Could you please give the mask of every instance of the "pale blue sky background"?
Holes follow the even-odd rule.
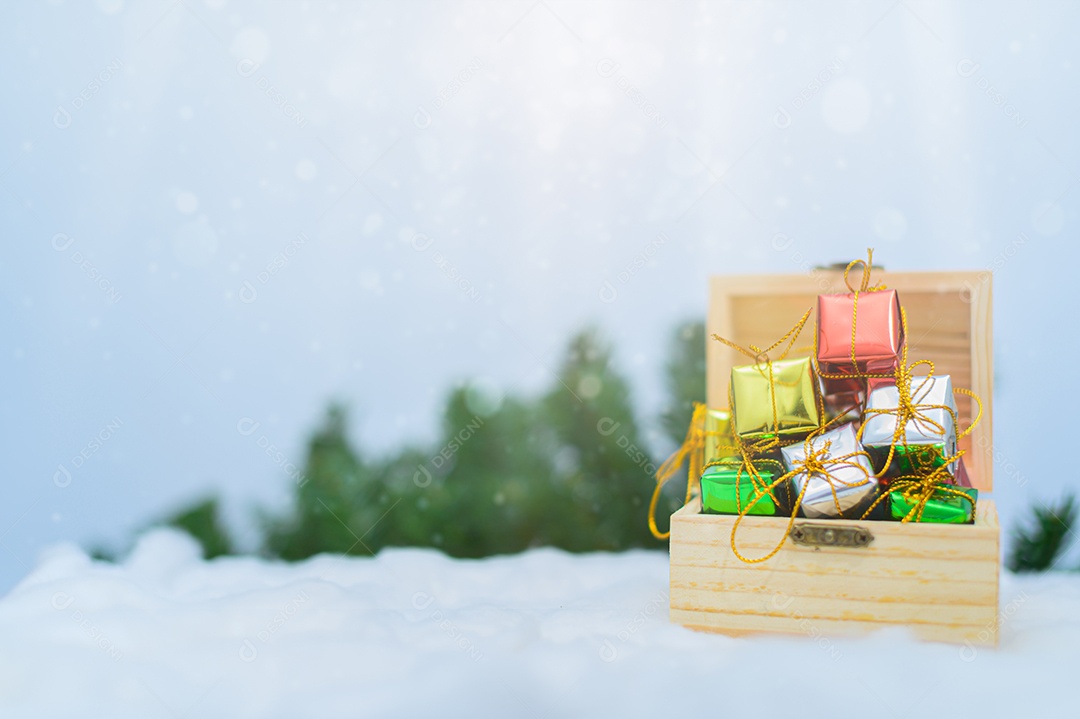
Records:
[[[356,409],[356,439],[377,452],[434,436],[441,402],[450,384],[469,377],[521,393],[545,388],[566,337],[591,320],[615,338],[620,368],[634,378],[643,413],[654,413],[662,397],[661,369],[669,331],[679,319],[704,313],[709,273],[792,271],[860,255],[870,243],[890,269],[996,268],[996,446],[1020,474],[997,470],[995,492],[1007,523],[1031,499],[1056,496],[1075,481],[1069,455],[1078,378],[1067,369],[1076,353],[1076,212],[1080,194],[1080,153],[1076,144],[1078,7],[1065,3],[821,2],[817,3],[365,2],[271,4],[230,0],[4,3],[0,25],[4,111],[0,117],[0,297],[0,422],[6,461],[0,517],[0,588],[24,575],[41,546],[62,539],[122,544],[134,527],[212,489],[225,494],[231,522],[250,542],[253,506],[281,507],[289,495],[291,466],[330,397],[344,398]],[[271,458],[259,444],[263,436],[283,453]],[[777,232],[794,240],[778,252]]]

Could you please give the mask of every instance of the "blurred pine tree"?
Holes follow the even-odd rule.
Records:
[[[321,552],[373,552],[384,546],[434,546],[456,557],[479,557],[521,551],[533,546],[552,545],[573,551],[608,550],[656,546],[646,529],[645,516],[655,468],[641,441],[628,383],[613,367],[610,347],[591,329],[574,336],[560,369],[560,381],[540,400],[487,397],[468,385],[454,390],[447,399],[441,439],[434,449],[409,448],[381,463],[364,462],[348,442],[347,413],[340,407],[331,407],[322,428],[311,438],[305,470],[306,482],[297,488],[296,505],[290,516],[265,520],[267,554],[295,560]]]
[[[620,550],[637,547],[660,548],[646,529],[646,513],[657,463],[644,447],[627,380],[614,367],[611,348],[593,328],[572,337],[552,388],[538,400],[488,397],[467,385],[454,390],[447,399],[440,440],[435,448],[409,447],[382,461],[365,461],[348,440],[348,412],[333,404],[309,444],[303,484],[297,485],[294,508],[284,517],[263,517],[265,553],[294,561],[322,552],[366,554],[387,546],[432,546],[458,557],[482,557],[550,545],[573,551]],[[705,324],[691,321],[678,326],[666,370],[669,398],[659,420],[666,434],[677,445],[684,437],[694,402],[705,399]],[[1052,567],[1063,552],[1078,514],[1074,498],[1068,495],[1058,506],[1035,509],[1031,523],[1015,530],[1008,565],[1013,571],[1043,571]],[[223,527],[216,497],[197,502],[164,521],[195,536],[209,558],[235,551]],[[674,481],[657,514],[662,517],[681,506],[684,487]]]
[[[668,403],[661,417],[661,424],[666,434],[676,446],[680,445],[685,437],[695,402],[704,402],[706,394],[706,361],[705,354],[706,340],[705,323],[700,321],[687,321],[678,326],[674,332],[671,355],[666,365],[666,382],[668,394]]]
[[[444,416],[443,440],[428,462],[437,478],[433,499],[441,516],[433,531],[440,541],[434,543],[453,556],[475,557],[521,551],[537,543],[544,530],[550,507],[557,502],[554,497],[552,450],[553,444],[535,405],[512,398],[503,398],[496,408],[475,406],[482,403],[469,388],[459,388],[450,396]]]
[[[375,553],[383,546],[434,546],[454,557],[475,557],[520,552],[531,546],[552,545],[574,552],[617,551],[633,547],[661,548],[648,532],[646,516],[656,465],[644,443],[635,413],[631,386],[615,367],[610,345],[591,327],[572,337],[550,390],[537,399],[487,396],[471,385],[462,385],[447,396],[440,439],[433,449],[410,447],[383,461],[366,461],[349,445],[347,412],[338,406],[330,407],[323,426],[311,439],[305,473],[308,481],[297,489],[293,514],[266,520],[266,552],[289,560],[323,552]],[[688,322],[676,330],[676,344],[666,371],[671,398],[662,421],[675,440],[683,439],[692,403],[704,395],[704,326]],[[681,499],[677,490],[660,513],[673,511]]]
[[[232,542],[222,521],[218,498],[211,497],[198,501],[161,522],[165,525],[185,531],[201,545],[204,558],[209,559],[219,556],[235,553]]]
[[[408,447],[380,463],[376,469],[377,480],[384,490],[378,505],[383,513],[365,541],[375,550],[383,546],[441,546],[444,540],[439,528],[440,518],[444,516],[447,502],[444,486],[434,474],[422,474],[420,467],[428,468],[432,450]]]
[[[573,338],[558,372],[559,382],[543,400],[544,412],[559,444],[558,455],[565,467],[565,480],[574,499],[566,514],[553,529],[558,533],[554,543],[574,551],[627,549],[633,547],[654,546],[645,521],[655,467],[642,441],[633,408],[629,383],[614,369],[610,347],[594,329],[587,329]]]
[[[300,559],[322,552],[368,554],[376,551],[377,541],[369,536],[378,519],[387,500],[385,488],[379,480],[378,473],[365,465],[350,444],[347,435],[347,412],[341,405],[334,405],[329,408],[324,424],[310,442],[304,475],[306,480],[298,486],[293,516],[271,520],[267,523],[265,545],[268,552],[286,559]]]

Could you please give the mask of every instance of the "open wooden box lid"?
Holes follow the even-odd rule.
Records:
[[[981,491],[992,491],[993,456],[992,451],[992,279],[989,272],[887,272],[875,267],[872,281],[896,290],[907,315],[908,362],[926,358],[934,362],[935,375],[951,375],[954,387],[969,388],[982,399],[983,417],[974,431],[959,442],[972,485]],[[707,321],[707,399],[709,407],[727,407],[731,366],[750,363],[747,357],[710,338],[714,332],[741,345],[768,346],[787,333],[809,307],[816,308],[818,294],[848,292],[841,270],[816,270],[808,274],[711,277],[709,311]],[[802,332],[792,356],[809,355],[813,350],[814,316]],[[961,429],[970,425],[974,402],[960,394],[956,395]]]

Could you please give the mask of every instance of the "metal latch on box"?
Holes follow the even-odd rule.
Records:
[[[790,536],[793,542],[800,545],[819,547],[866,547],[873,541],[873,536],[870,531],[864,528],[852,526],[836,526],[808,523],[802,523],[796,525],[792,530]]]

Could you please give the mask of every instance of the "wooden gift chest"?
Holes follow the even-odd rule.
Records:
[[[974,525],[799,519],[777,555],[760,564],[745,564],[733,554],[730,544],[735,516],[701,514],[697,497],[672,516],[670,543],[670,609],[672,621],[695,629],[732,634],[769,632],[853,635],[890,625],[908,626],[923,639],[987,645],[997,642],[1000,531],[995,506],[988,495],[992,488],[992,290],[989,272],[886,272],[874,269],[874,281],[896,290],[907,313],[909,360],[931,359],[937,375],[951,374],[954,386],[972,389],[983,401],[983,416],[975,431],[960,441],[972,485],[980,491]],[[790,329],[821,293],[846,292],[842,272],[820,270],[812,274],[712,277],[706,335],[718,334],[742,345],[768,346]],[[776,546],[790,518],[750,516],[743,519],[736,534],[740,552],[751,557],[763,556]],[[707,339],[707,400],[710,407],[727,407],[729,370],[747,359],[719,342]],[[969,425],[973,410],[968,398],[957,394],[961,427]],[[811,351],[813,326],[809,324],[797,344]]]

